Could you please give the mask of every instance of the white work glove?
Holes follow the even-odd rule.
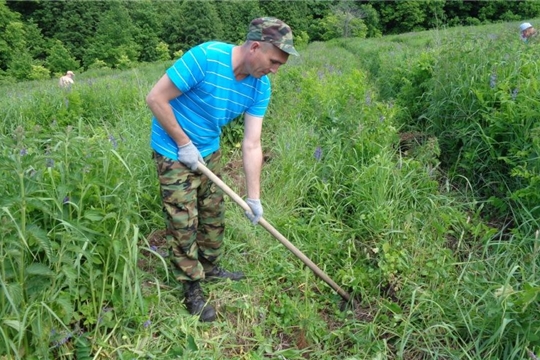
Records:
[[[185,165],[193,171],[197,170],[198,164],[199,161],[206,165],[198,149],[194,146],[191,141],[183,146],[178,146],[178,161]]]
[[[260,199],[249,199],[249,197],[246,201],[252,212],[246,211],[245,214],[250,221],[251,221],[253,225],[256,225],[259,221],[263,214],[263,210]]]

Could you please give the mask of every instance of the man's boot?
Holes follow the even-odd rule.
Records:
[[[200,316],[200,321],[206,322],[210,322],[216,320],[216,313],[214,308],[209,304],[205,298],[201,288],[199,281],[193,281],[184,283],[184,293],[185,297],[184,301],[187,309],[192,315],[196,315]]]
[[[217,266],[210,271],[205,273],[205,278],[209,280],[230,279],[234,281],[237,281],[242,279],[245,277],[243,272],[230,272],[223,269]]]

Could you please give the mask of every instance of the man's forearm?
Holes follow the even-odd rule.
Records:
[[[251,199],[260,199],[260,178],[262,166],[262,149],[260,145],[253,145],[243,144],[242,148],[243,154],[243,164],[246,181],[247,193],[247,197]]]

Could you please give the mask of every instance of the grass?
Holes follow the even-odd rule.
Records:
[[[433,93],[459,94],[476,83],[451,86],[432,82],[434,69],[464,68],[480,69],[495,53],[478,60],[439,56],[450,42],[459,51],[470,51],[482,36],[501,32],[509,40],[515,24],[496,25],[402,35],[373,40],[346,40],[311,44],[299,58],[292,58],[273,79],[274,96],[265,121],[263,143],[266,161],[263,171],[263,201],[266,219],[328,275],[358,300],[354,307],[345,308],[339,296],[263,228],[250,225],[239,207],[227,198],[226,254],[222,266],[246,272],[244,282],[206,283],[203,288],[218,311],[218,322],[203,324],[186,312],[178,285],[170,276],[167,247],[158,235],[163,226],[157,180],[149,146],[150,113],[143,98],[169,64],[148,64],[132,70],[79,74],[71,91],[61,91],[54,81],[20,83],[1,90],[0,165],[1,212],[0,273],[0,359],[195,359],[457,359],[522,359],[540,351],[538,328],[538,236],[532,208],[529,219],[511,233],[485,220],[474,185],[460,189],[439,162],[445,154],[444,140],[433,134],[406,132],[417,125],[410,115],[425,108],[421,97]],[[224,137],[225,182],[244,197],[238,147],[238,123],[228,128]],[[464,107],[463,99],[456,95],[443,105],[476,119]]]

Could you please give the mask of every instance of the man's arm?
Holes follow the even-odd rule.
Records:
[[[178,123],[169,102],[173,99],[181,95],[182,93],[172,82],[169,78],[166,73],[154,86],[146,97],[146,101],[150,109],[163,128],[176,143],[179,147],[190,142],[190,140]]]
[[[259,117],[255,117],[245,113],[244,120],[244,136],[242,144],[242,154],[244,171],[246,179],[247,191],[247,197],[250,199],[260,199],[260,177],[263,159],[261,141],[262,125],[263,119]]]

